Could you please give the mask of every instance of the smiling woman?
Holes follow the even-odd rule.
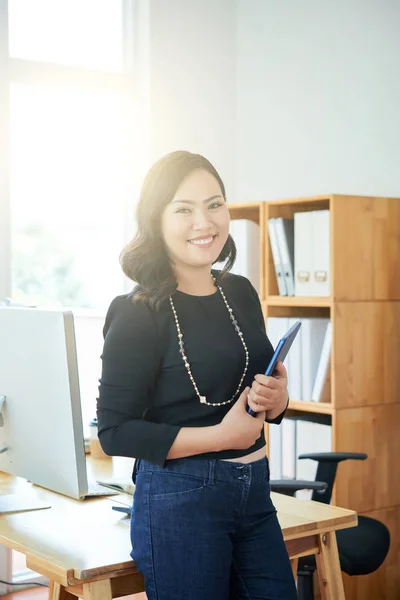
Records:
[[[135,457],[135,493],[131,521],[132,557],[144,578],[148,599],[201,600],[227,600],[234,597],[263,598],[294,600],[297,594],[284,541],[270,496],[264,421],[280,424],[287,406],[287,379],[285,370],[279,380],[272,377],[260,379],[274,351],[267,336],[259,298],[249,279],[228,273],[237,253],[229,232],[229,216],[224,186],[213,165],[202,156],[188,152],[175,152],[162,158],[150,169],[143,186],[137,210],[138,234],[120,257],[126,274],[138,283],[130,293],[116,297],[109,307],[104,328],[104,342],[97,412],[99,441],[107,455]],[[246,412],[246,404],[252,391],[259,410],[252,417]],[[226,260],[223,271],[212,266]],[[196,576],[206,571],[207,578]]]

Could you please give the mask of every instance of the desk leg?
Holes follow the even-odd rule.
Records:
[[[335,531],[319,535],[319,543],[320,551],[316,556],[319,583],[321,596],[322,600],[345,600],[343,583],[339,559]]]
[[[76,600],[76,597],[68,592],[61,584],[50,580],[49,600]]]
[[[112,600],[112,596],[111,583],[110,579],[101,580],[95,581],[89,583],[83,584],[83,600]]]

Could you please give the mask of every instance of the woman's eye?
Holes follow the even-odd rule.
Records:
[[[179,214],[180,213],[190,213],[190,209],[186,208],[182,208],[175,211]]]
[[[221,205],[221,203],[219,202],[214,202],[216,203],[212,203],[209,207],[210,209],[214,209],[220,207]]]

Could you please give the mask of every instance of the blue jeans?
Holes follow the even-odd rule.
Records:
[[[146,592],[149,600],[297,600],[297,595],[293,575],[282,534],[270,496],[268,462],[266,458],[247,464],[217,460],[186,459],[168,460],[164,468],[143,460],[138,461],[136,485],[131,522],[132,557],[139,571],[144,575]]]

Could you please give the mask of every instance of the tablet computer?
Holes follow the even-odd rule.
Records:
[[[265,376],[273,376],[276,366],[279,361],[283,362],[285,359],[296,336],[301,326],[301,321],[296,321],[293,325],[282,337],[278,343],[270,362],[265,372]],[[246,409],[250,415],[255,416],[256,414],[248,405]]]

